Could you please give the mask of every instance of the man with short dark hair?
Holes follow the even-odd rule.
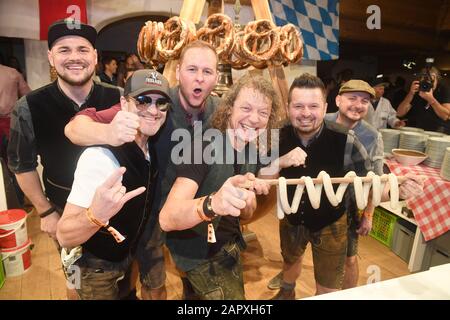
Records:
[[[50,65],[55,68],[57,75],[57,80],[52,83],[33,91],[20,99],[13,110],[11,118],[11,135],[8,149],[9,169],[15,173],[20,186],[41,217],[41,229],[55,239],[56,227],[70,191],[77,159],[83,148],[73,145],[64,135],[64,127],[77,112],[89,106],[94,106],[99,109],[104,109],[118,102],[120,97],[120,90],[106,85],[94,83],[93,79],[95,67],[97,60],[97,52],[94,47],[97,35],[95,28],[80,22],[79,28],[73,28],[73,22],[59,21],[50,26],[48,32],[48,57]],[[43,172],[44,194],[36,168],[38,155],[40,156]]]
[[[117,81],[116,74],[118,65],[117,64],[117,60],[114,58],[110,57],[106,57],[102,59],[103,68],[103,72],[99,75],[101,81],[115,86],[117,85]]]
[[[316,177],[323,170],[332,177],[343,177],[348,171],[353,171],[359,176],[365,176],[369,170],[373,170],[373,164],[366,150],[353,131],[335,123],[324,121],[327,105],[325,99],[325,87],[320,79],[310,74],[304,74],[295,79],[289,90],[288,113],[290,123],[280,131],[280,159],[276,162],[279,167],[279,175],[288,178],[298,178],[304,176]],[[284,262],[282,272],[269,282],[269,287],[281,289],[273,299],[278,300],[294,299],[296,281],[301,271],[303,257],[308,243],[312,245],[316,294],[321,294],[336,291],[342,288],[347,247],[347,217],[348,211],[347,200],[333,206],[328,200],[322,190],[320,206],[315,210],[307,194],[302,197],[297,212],[287,215],[280,222],[281,250]],[[287,186],[288,202],[292,203],[296,187]],[[355,88],[347,87],[348,82],[341,85],[340,94],[355,91]],[[261,175],[273,178],[274,176],[265,175],[265,169],[261,169]],[[413,185],[420,191],[420,181]],[[282,280],[280,286],[274,284],[279,283],[280,276]],[[277,168],[272,165],[267,169]],[[339,104],[339,99],[335,100]]]

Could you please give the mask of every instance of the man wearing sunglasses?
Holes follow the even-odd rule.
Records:
[[[202,41],[195,41],[188,44],[182,51],[176,73],[178,82],[178,86],[171,88],[169,92],[172,103],[171,109],[168,111],[166,123],[157,135],[153,138],[158,160],[159,177],[157,182],[151,217],[147,224],[139,247],[138,256],[140,275],[140,280],[142,284],[141,295],[143,299],[166,299],[165,280],[165,270],[161,234],[158,219],[159,213],[176,178],[175,166],[171,158],[172,148],[179,142],[170,140],[175,129],[185,129],[193,136],[193,122],[200,121],[204,129],[208,128],[209,119],[221,99],[210,95],[216,84],[218,75],[217,70],[218,59],[215,49],[207,43]],[[106,144],[117,146],[133,140],[136,133],[137,121],[136,116],[115,106],[111,108],[108,114],[95,112],[95,109],[88,109],[78,114],[65,128],[66,135],[74,144],[85,145]],[[190,299],[196,298],[188,295],[193,292],[188,282],[182,277],[185,298]]]
[[[78,284],[77,291],[81,299],[116,299],[131,298],[134,287],[131,275],[131,266],[137,250],[138,243],[150,214],[157,170],[153,145],[149,142],[149,138],[155,135],[165,122],[170,103],[168,82],[162,75],[153,70],[140,70],[135,72],[125,85],[125,96],[120,98],[120,105],[122,109],[134,115],[139,123],[134,141],[115,147],[105,146],[89,147],[80,156],[74,176],[74,182],[62,217],[57,225],[57,237],[59,242],[66,249],[67,256],[72,256],[70,263],[64,265],[66,273],[78,270]],[[72,274],[66,274],[70,280]]]

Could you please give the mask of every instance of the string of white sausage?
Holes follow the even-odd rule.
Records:
[[[357,207],[361,210],[367,207],[370,190],[372,188],[372,202],[374,206],[378,206],[381,201],[381,197],[384,187],[385,181],[388,180],[390,187],[390,199],[392,208],[396,208],[398,204],[399,198],[398,179],[394,174],[390,174],[381,176],[376,175],[370,171],[365,178],[359,177],[353,171],[349,172],[342,178],[331,178],[325,171],[321,171],[315,181],[322,181],[314,183],[312,178],[303,176],[299,179],[295,179],[297,184],[293,199],[292,206],[288,204],[287,187],[288,181],[283,177],[278,178],[277,191],[277,215],[279,219],[283,218],[285,213],[287,214],[296,213],[298,209],[305,186],[311,204],[314,209],[320,208],[320,200],[322,187],[324,187],[326,196],[331,204],[335,206],[342,202],[343,196],[350,182],[354,184],[354,188]],[[332,185],[335,180],[342,180],[335,194]],[[347,178],[352,178],[352,182]]]

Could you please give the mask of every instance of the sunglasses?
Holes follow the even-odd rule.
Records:
[[[168,110],[170,106],[170,102],[169,99],[165,98],[159,98],[155,101],[153,101],[152,97],[148,96],[138,96],[136,97],[132,97],[133,100],[135,100],[137,109],[141,111],[145,111],[154,103],[159,110],[159,111],[164,112]]]

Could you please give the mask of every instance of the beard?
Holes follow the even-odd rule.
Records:
[[[90,73],[92,74],[86,74],[83,78],[76,80],[72,79],[66,75],[61,73],[60,73],[56,70],[58,77],[68,84],[72,86],[82,86],[89,82],[92,78],[95,72],[94,70]]]

